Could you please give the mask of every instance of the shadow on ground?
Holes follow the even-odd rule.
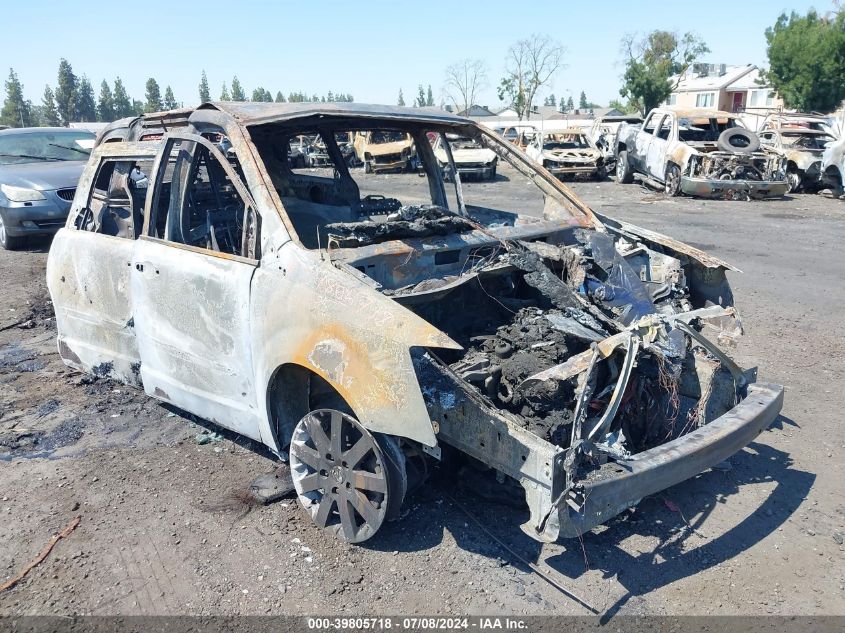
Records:
[[[603,612],[603,619],[610,619],[634,597],[642,596],[674,582],[730,560],[772,534],[803,502],[815,480],[815,474],[794,469],[788,454],[761,443],[753,443],[731,459],[732,469],[726,472],[709,470],[658,495],[643,500],[635,510],[626,512],[578,540],[562,541],[564,550],[544,559],[543,546],[523,533],[518,526],[528,518],[528,512],[493,502],[460,488],[460,478],[453,473],[441,476],[409,500],[410,510],[403,520],[384,526],[375,542],[363,544],[371,549],[389,551],[416,551],[437,546],[448,531],[462,549],[491,558],[503,560],[524,571],[531,571],[520,559],[546,565],[569,579],[579,578],[588,570],[600,570],[606,579],[615,579],[627,592],[607,608],[591,596],[580,596]],[[718,504],[726,504],[746,486],[773,483],[774,488],[762,504],[737,524],[723,532],[709,528],[708,519]],[[625,550],[621,544],[632,535],[657,539],[657,545],[648,551],[633,553]],[[792,420],[780,416],[773,426],[796,425]]]

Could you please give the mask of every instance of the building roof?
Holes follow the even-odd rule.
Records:
[[[756,66],[751,64],[741,65],[719,65],[716,72],[716,65],[695,64],[682,75],[677,86],[673,91],[673,93],[710,91],[722,89],[736,82],[752,71],[756,70]],[[706,65],[709,71],[715,71],[702,76],[699,71]],[[670,81],[676,81],[679,76],[674,76]]]
[[[765,89],[770,86],[766,83],[759,83],[760,79],[760,71],[758,68],[754,67],[751,71],[739,77],[725,87],[727,91],[745,91],[755,89]]]
[[[495,113],[486,107],[475,104],[472,104],[468,109],[457,112],[457,116],[495,116]]]

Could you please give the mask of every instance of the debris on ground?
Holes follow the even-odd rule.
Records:
[[[223,440],[223,436],[218,433],[205,430],[195,436],[195,440],[198,445],[204,445],[209,444],[213,442],[219,442]]]
[[[66,538],[74,531],[81,521],[81,517],[77,516],[71,520],[63,530],[57,534],[53,536],[46,546],[41,551],[36,558],[31,561],[25,568],[15,576],[0,586],[0,593],[13,587],[19,582],[35,567],[45,560],[59,540]]]

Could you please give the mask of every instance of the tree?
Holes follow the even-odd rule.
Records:
[[[426,103],[426,94],[423,85],[419,83],[418,88],[418,94],[416,99],[414,103],[414,107],[425,107]]]
[[[246,97],[245,93],[237,77],[238,76],[234,76],[231,83],[231,99],[234,101],[245,101]]]
[[[164,98],[163,102],[163,106],[165,110],[173,110],[179,107],[179,105],[175,99],[174,93],[169,85],[166,86]]]
[[[400,87],[397,103],[398,106],[405,106],[406,104],[403,96],[403,92],[401,88]]]
[[[273,98],[270,92],[266,90],[262,87],[258,87],[253,90],[251,101],[256,102],[272,102]]]
[[[445,95],[454,105],[457,110],[466,112],[471,105],[475,104],[478,95],[487,84],[487,72],[485,63],[479,59],[465,58],[450,66],[445,71],[446,75],[444,90]],[[422,85],[419,92],[422,93]]]
[[[141,101],[133,98],[132,103],[132,115],[137,116],[141,116],[145,111],[145,104]]]
[[[94,90],[87,76],[83,75],[79,81],[77,87],[77,93],[75,109],[77,118],[81,121],[89,122],[97,120],[97,104]]]
[[[120,77],[117,77],[114,82],[113,101],[114,99],[114,111],[116,119],[132,116],[136,113],[134,106],[127,93]]]
[[[115,112],[115,103],[111,89],[107,81],[103,80],[101,84],[99,98],[97,108],[98,120],[104,122],[109,122],[113,121],[117,118]],[[45,107],[46,110],[46,102]]]
[[[555,93],[553,93],[548,96],[544,102],[544,105],[547,106],[555,107],[557,104],[557,100],[554,94]]]
[[[584,109],[588,108],[588,103],[585,92],[582,90],[579,100],[579,109]]]
[[[511,46],[506,57],[506,73],[498,88],[499,99],[509,101],[509,105],[517,111],[519,119],[529,118],[535,95],[540,88],[548,84],[552,78],[563,65],[564,48],[558,43],[545,36],[535,34]]]
[[[161,111],[163,107],[159,85],[154,78],[150,78],[146,81],[145,92],[145,102],[143,106],[143,111],[147,113]]]
[[[568,98],[566,105],[566,111],[571,113],[574,109],[574,103],[571,94]]]
[[[609,102],[608,107],[612,109],[616,109],[625,114],[633,114],[638,110],[629,103],[624,103],[618,99],[614,99]]]
[[[275,102],[279,103],[283,103],[287,101],[286,100],[284,96],[281,92],[282,91],[277,91],[276,97],[275,98]]]
[[[62,122],[66,125],[77,118],[75,106],[76,106],[77,79],[74,73],[71,65],[66,59],[62,58],[59,65],[57,87],[54,94],[58,112],[61,118]]]
[[[226,82],[224,81],[222,85],[220,96],[220,100],[223,101],[229,101],[231,100],[229,92],[227,86]]]
[[[23,87],[19,80],[17,75],[14,70],[10,68],[9,76],[5,83],[6,97],[0,112],[0,123],[13,127],[27,127],[33,125],[31,109],[31,103],[23,98]]]
[[[785,106],[807,112],[812,111],[829,112],[837,109],[845,97],[845,10],[830,17],[820,17],[814,10],[810,10],[805,17],[794,12],[788,17],[783,13],[773,27],[768,28],[765,32],[769,69],[763,74],[784,101]]]
[[[622,48],[627,57],[620,94],[644,114],[665,101],[677,86],[682,76],[698,57],[709,52],[707,45],[693,33],[686,33],[682,36],[672,32],[656,30],[650,33],[642,40],[638,40],[635,35],[628,35],[623,40]]]
[[[60,125],[60,117],[56,105],[53,92],[49,85],[46,85],[42,100],[41,117],[41,124],[48,126],[55,127]]]
[[[211,101],[209,86],[205,70],[203,70],[201,76],[201,80],[198,88],[199,94],[200,103],[205,103]]]
[[[429,107],[433,107],[434,105],[434,99],[432,89],[430,84],[429,84],[427,89],[425,106]]]

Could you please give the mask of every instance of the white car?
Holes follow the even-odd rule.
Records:
[[[482,146],[476,139],[449,134],[448,138],[453,160],[456,168],[462,179],[468,176],[489,180],[495,180],[498,160],[497,155],[491,150]],[[444,174],[448,179],[450,161],[442,136],[438,135],[433,145],[433,152]]]

